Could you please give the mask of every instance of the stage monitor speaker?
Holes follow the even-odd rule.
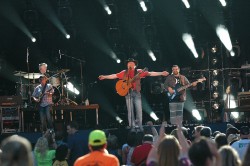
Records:
[[[241,92],[239,93],[238,94],[238,105],[239,107],[246,106],[250,106],[250,92]]]

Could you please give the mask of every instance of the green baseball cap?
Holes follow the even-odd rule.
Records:
[[[107,142],[106,136],[104,132],[100,130],[94,130],[90,133],[89,138],[89,145],[94,146],[98,146],[106,144]]]

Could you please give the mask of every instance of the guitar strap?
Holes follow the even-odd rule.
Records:
[[[42,100],[44,96],[43,93],[44,95],[47,85],[47,81],[45,85],[43,88],[42,92],[42,96],[39,103],[41,103]]]

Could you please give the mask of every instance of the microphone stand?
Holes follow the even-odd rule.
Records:
[[[80,65],[80,72],[81,86],[81,104],[85,103],[84,102],[83,95],[83,63],[87,62],[86,61],[78,58],[76,58],[72,56],[70,56],[66,54],[61,53],[60,49],[59,51],[60,56],[60,60],[62,55],[63,56],[74,60],[79,61]]]
[[[30,104],[31,102],[31,93],[30,89],[31,91],[30,87],[29,74],[29,70],[30,72],[29,67],[29,47],[27,47],[27,52],[26,56],[27,54],[26,59],[27,66],[28,76],[28,100]]]

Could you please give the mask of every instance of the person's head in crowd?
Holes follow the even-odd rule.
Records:
[[[237,151],[230,146],[228,145],[224,146],[222,146],[219,150],[219,152],[221,156],[222,165],[220,166],[241,166],[241,161],[237,152]]]
[[[240,135],[238,134],[230,134],[227,138],[227,140],[230,146],[231,144],[232,146],[232,144],[240,139]]]
[[[242,166],[250,166],[250,147],[249,145],[246,151],[245,155],[242,162]]]
[[[55,155],[55,160],[62,161],[64,161],[65,160],[68,153],[68,148],[66,144],[64,144],[60,145],[59,147],[57,147]]]
[[[201,138],[192,144],[189,150],[188,154],[189,158],[194,166],[208,166],[213,165],[211,164],[215,162],[214,156],[218,156],[218,154],[216,146],[210,139],[205,137],[201,137]]]
[[[215,140],[218,150],[221,146],[228,145],[228,140],[227,142],[226,134],[222,133],[220,133],[215,136]]]
[[[211,138],[212,134],[212,131],[210,127],[206,126],[205,126],[201,129],[200,134],[200,135],[206,137],[207,138]]]
[[[1,157],[1,161],[0,165],[3,166],[33,166],[32,152],[32,148],[30,143],[27,139],[17,135],[14,135],[9,137],[4,140],[3,141],[1,145],[2,153]]]
[[[249,139],[249,127],[247,126],[242,126],[240,130],[240,138],[243,139]]]
[[[71,122],[67,125],[67,133],[70,135],[75,134],[73,133],[77,132],[79,127],[77,122],[73,121]]]
[[[138,134],[134,131],[129,131],[127,137],[127,144],[131,147],[135,147],[137,143],[136,138],[137,138],[136,134]]]
[[[182,132],[185,138],[188,140],[190,139],[189,134],[189,128],[184,127],[180,128],[182,129]],[[177,133],[178,129],[175,129],[171,131],[170,135],[172,135],[176,137],[178,140],[178,136]]]
[[[193,136],[194,139],[198,139],[201,135],[200,134],[201,129],[205,126],[200,126],[202,125],[194,127]]]
[[[143,143],[153,143],[153,135],[149,134],[145,134],[142,140]]]
[[[222,133],[219,131],[215,131],[214,133],[213,131],[212,137],[215,138],[217,134],[218,134]]]
[[[180,146],[178,140],[174,136],[170,135],[166,135],[161,141],[158,147],[158,151],[157,151],[159,158],[158,163],[159,161],[159,165],[165,165],[169,166],[173,165],[178,165],[178,159],[180,152]]]
[[[229,124],[228,125],[226,131],[226,137],[229,138],[227,137],[231,134],[240,134],[239,130],[235,127]]]
[[[107,145],[108,149],[113,150],[118,149],[119,148],[119,144],[118,137],[114,135],[109,135],[107,139]]]
[[[140,131],[136,132],[136,140],[135,144],[137,144],[135,146],[141,145],[142,143],[143,138],[144,136],[144,132]]]
[[[96,151],[103,150],[107,148],[107,140],[106,136],[104,132],[100,130],[94,130],[89,134],[89,138],[88,143],[90,151]]]
[[[43,137],[40,137],[37,141],[36,146],[35,144],[35,149],[34,149],[36,153],[39,153],[43,159],[45,157],[46,153],[49,149],[48,145],[48,141],[47,138]]]

